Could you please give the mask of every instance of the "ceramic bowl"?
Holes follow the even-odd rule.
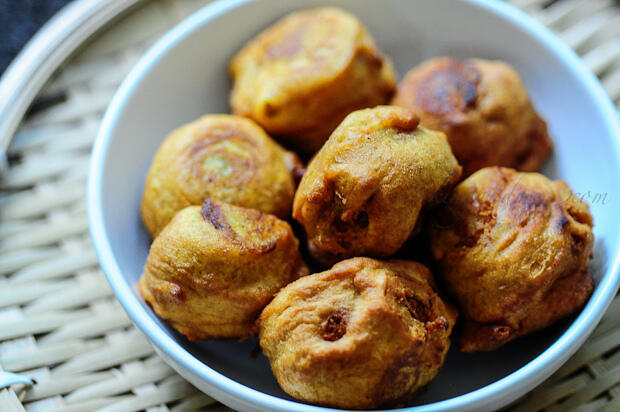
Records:
[[[413,66],[433,56],[478,57],[505,60],[514,66],[521,75],[536,107],[547,121],[555,145],[553,155],[542,171],[551,178],[562,178],[591,205],[596,241],[591,269],[597,283],[593,296],[579,314],[547,329],[515,341],[492,353],[462,354],[452,350],[436,379],[408,411],[493,410],[526,393],[559,368],[583,343],[602,316],[616,292],[619,281],[620,220],[618,214],[620,171],[619,129],[616,111],[596,79],[573,53],[547,29],[518,10],[498,1],[468,0],[264,0],[260,1],[222,0],[210,4],[170,31],[144,56],[120,87],[107,111],[94,147],[88,190],[88,208],[92,237],[102,266],[115,293],[131,318],[152,342],[159,354],[186,379],[208,394],[235,409],[259,411],[317,411],[326,409],[297,402],[281,390],[262,355],[255,359],[250,355],[257,343],[255,338],[240,343],[234,340],[189,342],[159,319],[140,297],[135,286],[140,277],[151,241],[141,222],[139,208],[145,175],[158,146],[171,130],[206,113],[229,112],[228,95],[231,86],[227,72],[228,59],[248,40],[278,18],[294,10],[321,5],[335,5],[351,11],[367,25],[382,50],[392,59],[400,76]]]

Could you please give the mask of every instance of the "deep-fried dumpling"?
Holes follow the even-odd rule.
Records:
[[[265,309],[259,319],[260,344],[280,385],[289,394],[305,402],[346,409],[360,409],[397,406],[407,403],[422,388],[431,382],[441,367],[450,343],[449,337],[457,316],[455,309],[442,301],[435,291],[431,272],[421,264],[407,261],[379,261],[367,258],[354,258],[337,263],[331,270],[301,278],[282,289]]]
[[[311,153],[319,149],[339,123],[352,111],[363,108],[387,103],[396,87],[395,75],[391,64],[379,51],[372,37],[358,19],[349,13],[336,8],[326,7],[293,13],[283,18],[251,40],[231,61],[230,72],[234,83],[230,101],[234,113],[252,118],[274,136],[279,136],[290,145],[306,153]]]
[[[517,337],[548,326],[560,318],[571,314],[583,305],[593,290],[593,281],[588,270],[593,245],[592,220],[587,204],[577,198],[563,181],[552,181],[537,173],[520,173],[511,169],[491,167],[476,172],[457,186],[446,203],[436,211],[428,226],[433,254],[438,262],[443,283],[460,306],[464,324],[459,343],[462,351],[492,350]]]
[[[159,316],[191,340],[214,338],[247,337],[255,332],[254,324],[261,310],[280,288],[308,272],[298,250],[298,243],[289,224],[271,215],[254,210],[230,205],[208,197],[202,206],[190,206],[180,211],[153,242],[139,285],[141,294]]]
[[[286,151],[276,143],[257,125],[252,120],[230,115],[207,115],[172,132],[161,145],[153,161],[146,179],[142,205],[142,217],[145,225],[154,238],[180,209],[192,205],[201,205],[206,197],[210,196],[235,205],[252,208],[284,218],[290,215],[295,188],[294,174],[301,166],[297,155]]]
[[[410,110],[394,106],[380,106],[351,113],[336,130],[310,163],[296,193],[293,208],[293,217],[303,225],[307,235],[309,248],[314,257],[326,263],[353,256],[385,257],[394,254],[411,235],[423,206],[433,202],[459,180],[461,169],[453,155],[443,133],[429,130],[418,126],[419,120]]]

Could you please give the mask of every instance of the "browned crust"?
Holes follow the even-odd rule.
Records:
[[[347,311],[341,309],[333,312],[327,319],[323,324],[322,329],[322,339],[329,341],[335,341],[343,337],[346,332],[347,320]]]
[[[419,92],[415,97],[418,106],[426,112],[440,115],[444,115],[453,112],[464,112],[475,106],[477,95],[477,86],[480,81],[481,73],[479,69],[469,61],[452,60],[445,65],[436,70],[429,73],[421,80]]]
[[[201,215],[205,221],[209,221],[217,230],[221,230],[232,231],[232,229],[227,221],[225,216],[221,209],[220,205],[212,201],[210,197],[207,197],[203,203],[201,210]]]

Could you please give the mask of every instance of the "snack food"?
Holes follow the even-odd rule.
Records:
[[[146,179],[142,205],[142,217],[145,225],[154,238],[180,209],[192,205],[200,205],[208,195],[235,205],[256,209],[285,218],[289,216],[295,188],[294,173],[302,166],[296,155],[283,149],[276,143],[257,125],[251,120],[231,115],[205,115],[197,120],[181,127],[171,133],[161,145],[153,161]]]
[[[438,210],[428,226],[433,254],[439,265],[443,284],[459,304],[464,322],[458,345],[462,351],[493,350],[517,337],[548,326],[560,318],[569,315],[582,306],[592,292],[593,282],[588,270],[593,245],[592,220],[588,205],[575,196],[564,181],[551,181],[537,173],[520,173],[508,168],[489,167],[476,172],[457,186],[446,203]]]
[[[380,106],[351,113],[332,134],[330,138],[309,164],[296,193],[293,208],[293,217],[304,226],[312,256],[326,263],[332,263],[340,259],[355,256],[385,257],[395,253],[412,233],[422,207],[434,200],[459,180],[461,169],[451,152],[444,135],[418,126],[419,120],[410,110],[394,106]]]
[[[420,116],[422,126],[445,132],[454,154],[463,168],[463,173],[466,177],[478,169],[488,166],[505,166],[524,171],[538,171],[551,151],[552,144],[548,136],[545,122],[539,117],[532,105],[518,73],[505,62],[477,59],[459,60],[448,58],[435,58],[412,69],[400,83],[392,104],[410,108]]]
[[[191,340],[216,338],[247,337],[255,333],[254,323],[262,309],[282,286],[309,273],[298,251],[298,242],[288,224],[272,215],[223,203],[213,198],[207,198],[202,206],[190,206],[180,211],[153,242],[145,266],[143,275],[138,285],[143,298],[151,305],[156,313],[173,327]]]
[[[337,263],[331,270],[301,278],[282,289],[264,310],[259,319],[260,344],[279,383],[286,392],[303,401],[333,407],[358,409],[404,405],[423,387],[432,381],[442,364],[450,343],[449,337],[457,316],[456,310],[442,301],[435,291],[431,272],[421,264],[407,261],[382,261],[366,258],[354,258]]]
[[[144,222],[154,236],[178,212],[154,241],[138,289],[159,316],[190,339],[243,338],[259,333],[260,345],[282,390],[303,402],[348,409],[387,408],[411,405],[411,400],[435,379],[445,360],[454,327],[460,351],[491,351],[518,337],[546,327],[582,307],[594,288],[588,269],[593,247],[592,220],[587,205],[578,199],[563,182],[552,182],[537,173],[522,173],[495,165],[507,165],[523,171],[538,171],[552,148],[545,123],[532,105],[518,73],[506,63],[479,59],[436,58],[412,69],[402,81],[394,98],[395,76],[390,60],[381,54],[369,32],[357,18],[340,9],[325,7],[288,14],[249,41],[228,63],[233,85],[229,102],[235,115],[208,115],[174,132],[161,147],[147,180],[143,206]],[[311,276],[298,249],[298,242],[289,224],[259,210],[286,218],[292,217],[304,228],[311,268],[332,267]],[[262,128],[304,157],[313,156],[303,177],[300,159],[271,140]],[[442,299],[430,271],[412,258],[437,269],[438,285],[452,296],[455,306]],[[457,304],[463,313],[457,326]],[[398,56],[403,62],[416,56]],[[484,356],[488,361],[502,353]],[[381,261],[374,258],[406,259]]]
[[[372,37],[358,19],[349,13],[336,8],[327,7],[296,12],[284,17],[251,40],[230,62],[230,72],[234,83],[230,98],[233,113],[252,118],[271,134],[281,137],[286,143],[307,154],[317,151],[345,116],[354,110],[387,103],[395,88],[395,75],[390,62],[378,50]]]

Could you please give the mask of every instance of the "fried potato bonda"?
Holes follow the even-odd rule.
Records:
[[[309,165],[296,193],[293,208],[293,217],[305,227],[309,249],[313,256],[324,263],[332,263],[342,258],[357,256],[385,257],[395,253],[409,237],[415,226],[422,208],[459,180],[461,169],[453,155],[443,133],[418,127],[418,119],[410,110],[393,106],[381,106],[351,113],[334,132]]]
[[[557,320],[572,313],[583,305],[593,291],[593,281],[588,270],[593,248],[592,218],[587,204],[577,198],[564,181],[551,181],[537,173],[520,173],[508,168],[489,167],[478,171],[457,186],[446,203],[429,223],[432,252],[439,264],[441,276],[446,287],[459,304],[465,321],[459,343],[461,351],[493,350],[517,337],[548,326]]]
[[[457,316],[456,310],[442,301],[435,291],[432,276],[428,269],[419,263],[397,260],[384,262],[367,258],[354,258],[337,263],[331,270],[301,278],[283,288],[263,311],[258,321],[260,344],[281,387],[289,394],[303,401],[332,407],[358,409],[395,406],[402,405],[414,397],[417,391],[430,383],[441,367],[450,343],[449,337]]]
[[[410,108],[420,116],[422,126],[445,132],[453,152],[464,170],[464,176],[468,176],[475,171],[486,166],[505,166],[524,171],[538,171],[551,151],[551,141],[548,136],[545,122],[539,117],[532,105],[518,73],[505,62],[476,59],[462,61],[448,58],[437,58],[426,62],[412,69],[400,83],[392,104]]]
[[[200,205],[208,195],[235,205],[252,208],[284,218],[289,217],[295,189],[294,173],[301,165],[296,155],[283,149],[251,120],[231,115],[207,115],[172,132],[161,145],[152,163],[146,179],[142,205],[142,216],[144,224],[154,238],[180,209],[192,205]]]
[[[208,197],[202,206],[190,206],[180,211],[153,242],[138,286],[143,297],[160,317],[191,340],[217,338],[246,337],[256,332],[254,324],[261,310],[282,286],[309,273],[298,251],[298,242],[288,224],[272,215],[265,214],[256,210],[233,206]]]
[[[230,72],[234,83],[230,98],[231,105],[234,113],[252,118],[271,134],[278,136],[302,152],[312,153],[319,149],[331,133],[347,114],[355,110],[386,103],[394,92],[396,83],[395,76],[391,63],[378,50],[372,37],[358,19],[349,13],[336,8],[320,8],[293,13],[283,18],[251,40],[230,62]]]

